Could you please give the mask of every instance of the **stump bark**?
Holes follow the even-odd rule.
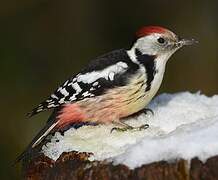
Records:
[[[124,165],[114,165],[110,162],[104,161],[89,161],[88,158],[90,155],[89,153],[67,152],[69,153],[63,153],[56,161],[52,160],[45,156],[46,155],[41,154],[23,162],[23,175],[24,179],[29,180],[72,180],[127,180],[140,180],[144,179],[149,180],[218,180],[218,156],[210,158],[204,163],[197,158],[191,160],[190,164],[185,160],[179,160],[172,162],[161,161],[141,166],[132,170]]]

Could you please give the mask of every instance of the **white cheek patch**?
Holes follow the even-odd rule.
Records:
[[[156,33],[154,33],[154,34],[143,37],[137,40],[137,41],[134,45],[133,47],[139,49],[143,54],[156,55],[157,55],[160,50],[160,47],[158,46],[157,39],[163,35]]]

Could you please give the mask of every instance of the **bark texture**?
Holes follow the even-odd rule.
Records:
[[[85,180],[130,180],[186,180],[218,180],[218,156],[213,157],[209,159],[204,163],[196,158],[192,159],[190,164],[185,160],[179,160],[171,163],[163,161],[157,162],[142,166],[133,170],[124,165],[114,165],[105,161],[100,162],[96,161],[90,162],[87,158],[91,155],[88,153],[84,153],[71,152],[67,153],[63,153],[56,162],[52,160],[42,154],[41,154],[23,162],[23,173],[24,179],[29,180]]]

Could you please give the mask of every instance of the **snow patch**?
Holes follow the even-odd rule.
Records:
[[[212,97],[208,97],[199,93],[192,94],[188,92],[182,92],[184,93],[170,94],[163,94],[154,99],[149,106],[154,112],[155,116],[142,114],[138,116],[127,119],[126,123],[127,123],[133,126],[139,126],[143,124],[150,124],[149,128],[141,131],[133,130],[125,132],[110,132],[114,125],[84,126],[78,129],[72,128],[65,132],[63,137],[60,133],[56,133],[52,138],[50,142],[43,146],[42,151],[45,155],[55,160],[64,152],[76,151],[83,152],[92,152],[93,156],[89,160],[107,160],[112,161],[116,164],[125,164],[131,168],[135,168],[142,165],[162,160],[172,160],[182,158],[189,160],[194,157],[198,157],[203,161],[210,157],[218,154],[218,94]]]

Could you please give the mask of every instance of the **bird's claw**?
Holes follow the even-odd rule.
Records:
[[[140,130],[144,130],[150,127],[149,126],[148,124],[145,124],[137,128]]]
[[[143,112],[147,115],[149,112],[153,117],[154,115],[154,113],[152,109],[146,108],[142,110],[144,111]]]
[[[111,134],[113,131],[124,132],[128,130],[140,130],[138,131],[144,130],[150,127],[149,126],[148,124],[144,124],[144,125],[138,127],[134,127],[130,126],[122,128],[116,127],[115,127],[111,129]]]
[[[128,128],[123,128],[115,127],[113,128],[112,128],[110,132],[112,133],[113,131],[124,132],[128,130]]]

